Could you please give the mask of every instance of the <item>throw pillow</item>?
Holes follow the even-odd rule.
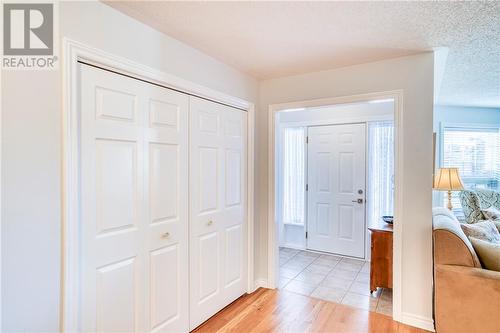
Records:
[[[495,271],[500,271],[500,243],[493,243],[474,238],[470,238],[470,239],[475,251],[477,254],[484,268]]]
[[[485,218],[489,220],[500,220],[500,211],[496,208],[492,206],[490,208],[484,209],[481,210]]]
[[[490,221],[494,223],[498,231],[500,232],[500,220],[492,220],[494,221]]]
[[[485,221],[472,224],[460,224],[462,229],[467,237],[471,239],[471,237],[490,242],[500,243],[500,233],[493,222],[489,221]]]

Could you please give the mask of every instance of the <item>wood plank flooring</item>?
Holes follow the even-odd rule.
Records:
[[[255,332],[318,332],[353,333],[369,332],[386,333],[418,333],[426,331],[412,327],[393,321],[391,317],[376,313],[363,310],[340,304],[325,301],[281,290],[259,289],[251,294],[242,296],[192,332],[198,333],[211,332],[236,332],[240,333]]]

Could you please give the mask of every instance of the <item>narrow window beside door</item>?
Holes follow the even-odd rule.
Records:
[[[368,224],[374,223],[384,215],[393,215],[394,199],[394,123],[391,121],[382,121],[380,122],[372,122],[368,123],[368,143],[369,147],[368,152],[368,181],[367,208]]]
[[[283,223],[288,224],[293,224],[304,225],[304,219],[305,183],[305,129],[301,127],[290,127],[284,129],[283,138],[283,162],[282,199],[283,197],[282,211]]]

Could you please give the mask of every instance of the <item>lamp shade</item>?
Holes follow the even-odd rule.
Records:
[[[434,189],[439,190],[456,191],[463,190],[464,188],[463,184],[459,175],[458,168],[440,168],[434,179]]]

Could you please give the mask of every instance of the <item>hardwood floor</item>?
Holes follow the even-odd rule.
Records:
[[[418,333],[426,331],[395,322],[389,316],[354,308],[344,305],[325,301],[281,290],[260,289],[251,294],[243,296],[218,313],[213,317],[193,331],[197,333],[208,332],[297,332],[319,332],[352,333],[370,332],[391,333]]]

